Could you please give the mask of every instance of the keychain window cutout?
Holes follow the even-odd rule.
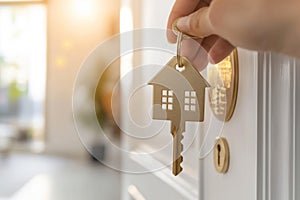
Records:
[[[161,105],[163,110],[173,110],[173,91],[171,90],[162,90],[162,101]]]
[[[196,109],[196,92],[194,91],[185,91],[185,99],[184,104],[185,102],[184,110],[187,111],[194,111],[195,113]]]

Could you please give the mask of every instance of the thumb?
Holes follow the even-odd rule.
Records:
[[[184,33],[189,35],[201,37],[203,38],[208,36],[214,34],[212,26],[210,22],[209,15],[208,16],[209,7],[204,7],[189,15],[178,19],[177,24],[177,28]]]

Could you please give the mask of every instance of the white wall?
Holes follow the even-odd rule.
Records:
[[[81,156],[85,155],[85,151],[77,135],[72,116],[72,94],[73,86],[76,76],[81,64],[88,55],[91,50],[104,39],[108,37],[115,32],[118,25],[118,16],[119,8],[117,0],[110,1],[100,0],[86,0],[82,1],[76,0],[48,0],[48,55],[46,116],[46,152],[52,154],[57,154],[67,156]],[[80,2],[87,3],[87,13],[82,12],[85,6],[76,7],[76,2]],[[92,5],[90,8],[89,3]]]

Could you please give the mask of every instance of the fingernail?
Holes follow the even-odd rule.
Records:
[[[187,32],[189,31],[189,16],[184,16],[186,17],[179,18],[177,22],[177,27],[180,31]]]

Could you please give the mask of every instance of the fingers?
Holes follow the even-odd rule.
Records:
[[[214,32],[212,26],[210,22],[209,15],[209,7],[204,7],[193,13],[188,16],[180,18],[177,23],[177,27],[183,32],[189,35],[191,35],[201,37],[203,38],[214,34]]]
[[[170,30],[172,29],[172,25],[173,23],[177,18],[182,17],[188,15],[193,12],[194,12],[198,5],[200,1],[201,0],[176,0],[169,17],[168,22],[167,28]],[[171,32],[173,31],[167,31],[167,37],[169,41],[173,43],[176,42],[176,36]]]
[[[218,39],[219,39],[219,37],[215,35],[210,35],[212,36],[209,36],[205,38],[204,37],[200,43],[203,48],[208,52],[210,51],[210,50]]]
[[[209,53],[210,61],[210,62],[214,64],[219,62],[221,61],[229,55],[229,54],[236,48],[227,41],[221,38],[219,38],[210,49]]]
[[[217,63],[221,61],[230,54],[235,47],[231,45],[228,41],[217,36],[217,35],[212,25],[209,14],[210,8],[206,6],[210,3],[203,0],[177,0],[174,5],[169,17],[168,23],[168,27],[167,36],[169,41],[173,43],[176,42],[176,36],[170,31],[175,20],[179,18],[177,25],[178,29],[186,34],[200,37],[205,39],[198,41],[206,51],[204,52],[208,52],[210,59],[211,63]]]
[[[185,57],[192,63],[193,67],[194,67],[200,71],[204,69],[207,65],[208,61],[208,52],[199,44],[202,41],[190,39],[186,39],[182,41],[182,46],[180,54],[181,56]]]

